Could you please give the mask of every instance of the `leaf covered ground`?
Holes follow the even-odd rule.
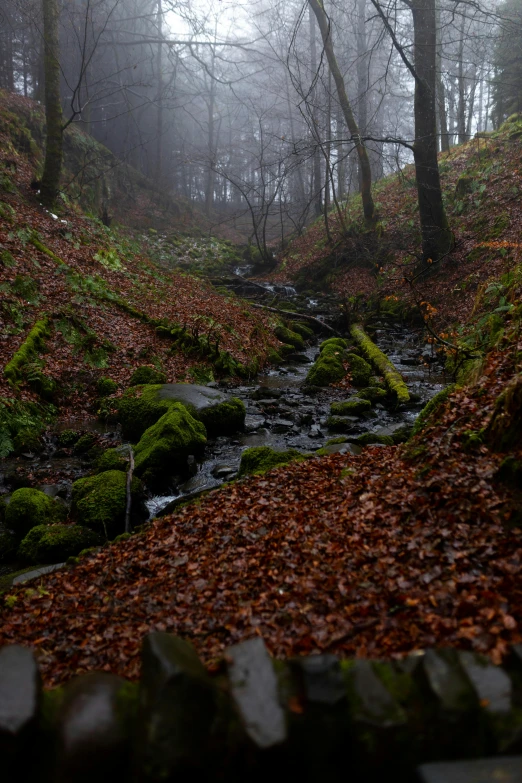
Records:
[[[522,642],[522,589],[519,576],[522,553],[522,530],[508,527],[518,507],[516,495],[494,478],[503,458],[482,445],[469,446],[469,431],[487,424],[496,396],[511,371],[511,351],[493,353],[475,390],[454,391],[425,432],[402,448],[367,447],[360,456],[334,455],[298,463],[230,485],[164,519],[154,521],[144,532],[87,556],[76,566],[46,577],[39,588],[19,586],[8,595],[1,610],[0,643],[20,643],[35,647],[47,685],[56,685],[75,672],[102,669],[137,678],[142,635],[153,630],[166,630],[191,640],[203,659],[211,666],[228,645],[259,633],[274,656],[287,656],[320,652],[376,657],[399,655],[429,646],[448,645],[481,651],[499,662],[510,644]]]

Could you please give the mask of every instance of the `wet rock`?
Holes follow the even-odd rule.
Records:
[[[125,779],[128,774],[132,726],[137,706],[137,687],[114,675],[102,672],[84,675],[70,682],[65,688],[57,722],[57,759],[56,778],[61,783],[92,783],[93,779],[98,783],[110,783],[117,779]]]
[[[220,478],[225,479],[233,474],[237,473],[237,468],[232,467],[228,465],[216,465],[212,470],[212,475],[216,478]]]
[[[264,749],[284,742],[287,732],[284,712],[279,702],[277,682],[272,663],[262,639],[255,638],[229,648],[226,653],[232,698],[240,715],[245,731],[258,747]]]
[[[308,437],[314,439],[323,437],[322,431],[318,425],[313,425],[310,429],[308,433]]]
[[[245,418],[245,432],[253,432],[266,425],[266,420],[265,416],[259,415],[253,415],[247,414]]]
[[[281,390],[273,388],[260,386],[259,388],[254,391],[251,395],[251,399],[258,400],[279,399],[282,395]]]
[[[332,403],[331,408],[330,408],[332,416],[352,416],[359,415],[370,410],[371,408],[371,404],[370,400],[354,397],[353,397],[348,400]]]
[[[275,419],[272,425],[273,432],[278,433],[282,433],[286,432],[290,430],[294,427],[294,422],[290,420],[284,419]]]

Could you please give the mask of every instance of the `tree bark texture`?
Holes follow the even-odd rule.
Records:
[[[414,152],[422,241],[422,256],[424,265],[437,261],[451,249],[453,239],[448,223],[443,204],[437,155],[436,114],[436,52],[437,46],[435,16],[435,0],[412,0],[411,7],[414,25],[415,91],[414,107],[415,121],[415,133]]]
[[[327,59],[335,82],[339,100],[345,121],[355,145],[358,156],[361,177],[360,184],[364,216],[367,221],[373,221],[375,209],[371,191],[372,180],[370,163],[366,148],[363,141],[348,98],[343,77],[339,68],[334,52],[330,25],[321,0],[309,0],[309,4],[317,18]]]
[[[58,0],[43,0],[44,50],[45,93],[46,131],[46,146],[44,168],[41,185],[41,194],[42,202],[47,206],[52,206],[58,194],[62,167],[63,149],[63,120],[60,93],[59,33],[58,28],[59,15]]]

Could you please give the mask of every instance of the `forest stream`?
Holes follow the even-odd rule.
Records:
[[[282,365],[260,374],[250,384],[232,387],[225,383],[213,383],[209,385],[232,393],[244,402],[246,409],[244,432],[208,440],[202,461],[191,460],[189,466],[192,474],[188,480],[175,480],[162,494],[149,497],[146,502],[150,519],[170,513],[177,505],[236,478],[243,449],[254,446],[269,446],[277,450],[294,449],[310,454],[322,449],[322,453],[347,452],[358,455],[363,447],[348,441],[364,434],[399,436],[398,440],[406,438],[420,410],[446,384],[443,369],[424,342],[422,332],[401,324],[392,324],[376,321],[373,325],[373,337],[378,346],[388,355],[407,383],[411,398],[409,404],[394,409],[378,403],[372,409],[350,419],[349,429],[340,435],[327,427],[327,420],[332,402],[357,396],[357,390],[329,387],[322,389],[306,387],[305,378],[318,353],[319,337],[301,353],[291,354]],[[72,482],[90,471],[90,464],[81,456],[63,455],[57,448],[58,429],[48,437],[48,451],[38,456],[29,454],[17,459],[4,460],[0,474],[0,488],[5,493],[28,483],[69,502]],[[61,422],[60,431],[69,427],[101,433],[111,446],[123,445],[118,428],[92,420]],[[320,320],[328,320],[329,303],[314,299],[307,303],[308,311]],[[291,298],[296,292],[288,286],[281,286],[276,293]],[[248,293],[248,281],[238,283],[244,295]],[[15,570],[16,564],[3,567],[1,573],[5,574]],[[49,484],[49,478],[55,475],[62,477],[54,484]],[[274,294],[273,288],[266,283],[267,290]]]

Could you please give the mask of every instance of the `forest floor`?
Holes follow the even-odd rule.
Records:
[[[206,664],[213,667],[229,644],[260,634],[275,657],[323,652],[372,657],[396,656],[431,646],[449,645],[483,652],[499,663],[512,643],[522,643],[520,491],[521,438],[503,452],[494,449],[486,434],[500,394],[510,387],[518,400],[522,345],[520,298],[522,282],[518,261],[519,179],[522,144],[506,134],[484,140],[485,156],[478,150],[478,176],[471,175],[473,146],[452,151],[442,162],[449,193],[463,176],[462,197],[451,201],[457,251],[429,281],[430,299],[422,312],[458,346],[448,360],[466,365],[467,374],[408,443],[397,447],[366,447],[358,457],[344,454],[312,458],[230,484],[151,524],[128,540],[108,545],[82,558],[78,564],[42,578],[36,586],[17,586],[1,597],[0,644],[25,644],[35,649],[45,683],[52,687],[75,673],[100,669],[137,678],[141,638],[153,629],[171,632],[191,641]],[[171,351],[151,326],[106,299],[110,291],[147,316],[189,325],[211,317],[221,345],[236,361],[265,360],[269,349],[277,345],[269,320],[240,300],[219,295],[202,280],[158,267],[122,236],[119,247],[103,227],[67,210],[56,219],[41,209],[30,192],[31,165],[17,160],[15,191],[1,194],[6,209],[0,227],[0,243],[14,261],[0,267],[4,296],[0,362],[5,365],[24,338],[31,323],[50,309],[57,316],[44,369],[62,385],[71,384],[71,365],[78,363],[74,382],[84,386],[59,397],[60,410],[83,415],[95,404],[96,378],[107,373],[124,387],[135,365],[159,362],[171,380],[193,379],[194,359]],[[412,183],[403,175],[406,204],[394,182],[378,186],[383,224],[378,279],[368,264],[373,238],[357,236],[341,250],[348,262],[330,283],[347,301],[375,300],[377,291],[389,309],[404,312],[422,292],[403,282],[405,262],[410,268],[418,242]],[[305,240],[296,240],[278,273],[280,280],[314,274],[322,264],[331,264],[332,252],[324,243],[324,231],[318,222]],[[82,320],[78,331],[92,340],[79,347],[58,324],[74,317]],[[16,276],[38,280],[37,289],[16,289]],[[33,231],[54,256],[38,250],[31,241]],[[86,357],[97,358],[105,366],[85,369]],[[355,240],[363,268],[352,266]],[[0,393],[6,400],[13,392],[3,379]],[[19,394],[34,400],[34,392],[23,385]],[[509,426],[520,427],[520,409]]]

